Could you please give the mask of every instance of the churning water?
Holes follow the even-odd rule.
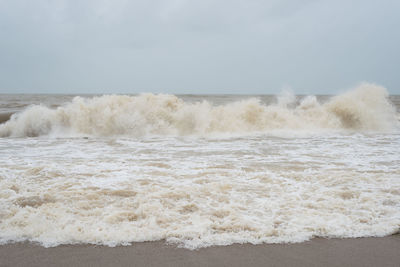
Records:
[[[122,96],[118,95],[81,97],[45,95],[27,96],[9,95],[0,97],[0,111],[3,122],[0,126],[0,243],[30,240],[46,246],[81,243],[102,244],[111,246],[141,241],[164,240],[189,248],[238,243],[261,243],[300,242],[315,237],[348,237],[383,236],[398,232],[400,227],[400,138],[398,105],[400,97],[389,97],[386,90],[378,86],[365,84],[346,93],[332,97],[296,96],[182,96],[145,94],[136,96]]]

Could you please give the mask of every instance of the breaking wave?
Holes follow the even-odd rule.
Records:
[[[275,104],[267,105],[256,98],[252,98],[223,105],[215,106],[206,101],[193,103],[188,103],[173,95],[164,95],[144,94],[137,96],[111,95],[89,98],[76,97],[69,103],[61,107],[54,109],[41,105],[33,105],[22,112],[12,115],[8,121],[0,125],[0,137],[6,137],[11,136],[15,137],[36,136],[52,134],[57,135],[69,135],[78,134],[99,136],[122,135],[138,136],[155,135],[194,135],[205,136],[215,134],[232,134],[243,135],[255,133],[266,133],[276,130],[292,130],[307,131],[328,130],[379,131],[390,131],[398,127],[399,122],[394,108],[388,99],[388,93],[385,88],[370,84],[363,84],[358,87],[343,94],[335,96],[325,103],[320,103],[315,96],[306,96],[297,103],[294,96],[281,96]]]

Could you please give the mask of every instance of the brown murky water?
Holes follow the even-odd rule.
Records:
[[[20,113],[0,126],[0,184],[0,242],[31,240],[47,246],[81,243],[105,244],[110,246],[148,240],[166,240],[190,248],[248,242],[253,243],[300,242],[316,236],[339,237],[381,236],[398,232],[400,225],[400,163],[399,96],[386,97],[382,88],[364,86],[345,94],[333,97],[281,96],[183,96],[151,95],[129,96],[85,96],[77,99],[72,96],[38,95],[33,96],[9,95],[0,97],[0,114]]]

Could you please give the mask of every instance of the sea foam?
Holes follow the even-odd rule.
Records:
[[[299,98],[289,94],[280,95],[272,105],[254,98],[231,102],[215,105],[219,97],[209,97],[210,102],[193,102],[171,95],[105,96],[90,98],[78,97],[55,110],[42,105],[34,105],[15,115],[0,128],[0,149],[0,244],[22,241],[33,241],[47,247],[68,244],[128,245],[134,242],[162,240],[192,249],[216,245],[227,245],[235,243],[270,243],[301,242],[315,237],[342,238],[391,235],[400,231],[400,134],[396,112],[388,99],[386,90],[378,86],[365,84],[348,92],[320,101],[314,96]]]
[[[388,99],[388,94],[385,88],[369,84],[364,84],[346,93],[333,97],[326,103],[319,103],[316,97],[312,96],[305,97],[297,103],[293,96],[282,97],[274,104],[266,105],[256,98],[251,98],[222,105],[213,105],[206,101],[191,103],[184,101],[180,98],[173,95],[164,95],[144,94],[137,96],[111,95],[89,98],[75,97],[73,101],[55,109],[50,108],[40,105],[34,105],[19,113],[13,115],[9,121],[0,125],[0,136],[4,137],[11,136],[15,137],[36,136],[52,134],[58,136],[78,134],[100,136],[124,135],[133,136],[164,135],[177,136],[206,136],[222,134],[246,135],[256,133],[266,133],[277,130],[302,131],[333,130],[372,131],[390,131],[397,127],[399,123],[395,110]]]

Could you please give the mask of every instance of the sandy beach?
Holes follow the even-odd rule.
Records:
[[[307,242],[295,244],[277,244],[249,245],[251,244],[211,247],[192,251],[160,242],[153,242],[135,243],[130,246],[110,247],[86,245],[67,245],[50,248],[45,248],[37,245],[26,243],[19,243],[0,246],[0,266],[400,266],[400,234],[380,238],[330,239],[317,238]]]

